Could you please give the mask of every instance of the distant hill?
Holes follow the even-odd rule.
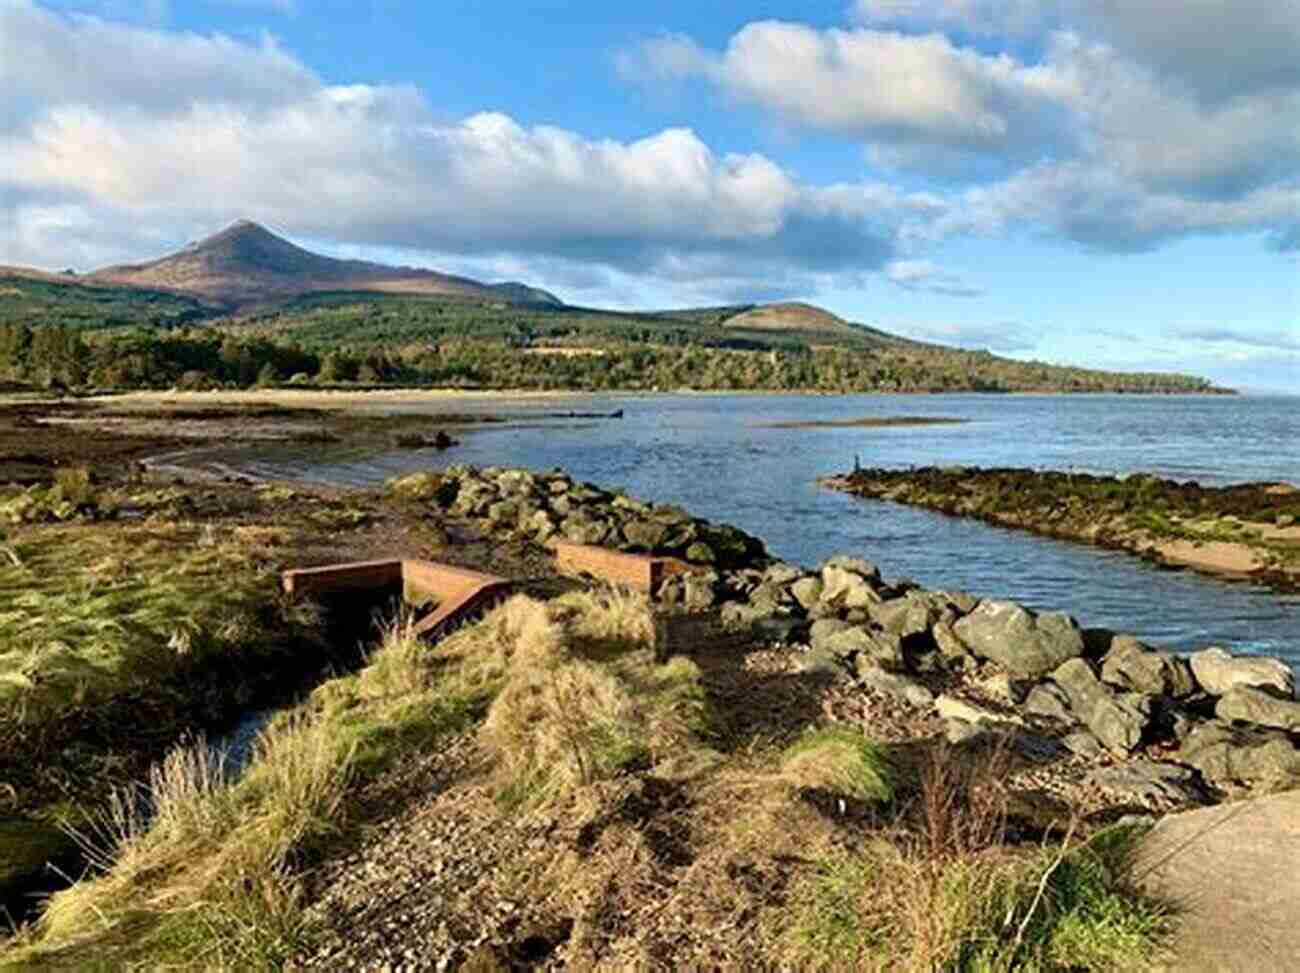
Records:
[[[492,284],[433,271],[326,257],[306,250],[247,220],[168,256],[82,275],[0,267],[0,381],[59,382],[66,386],[166,387],[174,383],[280,381],[440,384],[484,388],[818,390],[840,392],[1216,392],[1211,383],[1193,376],[1147,373],[1123,374],[1019,360],[905,339],[797,301],[631,312],[571,306],[545,291],[517,281]],[[25,329],[56,325],[38,344]]]
[[[358,260],[342,260],[319,255],[295,245],[251,221],[243,220],[178,252],[152,261],[106,268],[85,276],[80,281],[167,291],[215,302],[232,311],[274,304],[306,294],[327,291],[356,291],[502,300],[513,303],[559,305],[563,302],[548,292],[515,282],[495,285],[423,269],[390,266]]]

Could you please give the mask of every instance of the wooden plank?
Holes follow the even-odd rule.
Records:
[[[668,577],[703,569],[678,559],[620,552],[594,546],[561,541],[551,543],[558,570],[568,574],[585,574],[613,584],[625,586],[653,595]]]
[[[282,578],[283,589],[292,597],[320,596],[401,586],[406,601],[414,602],[424,596],[436,601],[436,609],[415,627],[415,634],[424,637],[439,636],[509,594],[512,584],[502,577],[444,564],[413,559],[358,562],[287,571]]]
[[[293,597],[315,596],[343,591],[376,589],[400,584],[403,579],[403,562],[399,560],[381,560],[330,565],[314,568],[285,571],[282,577],[284,592]]]

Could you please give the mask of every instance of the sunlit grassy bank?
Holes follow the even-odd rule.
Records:
[[[721,962],[834,969],[1136,969],[1152,957],[1164,925],[1161,911],[1128,888],[1127,833],[1105,832],[1086,842],[1009,844],[997,753],[942,750],[917,768],[853,728],[812,728],[789,746],[724,739],[706,676],[694,660],[656,660],[649,607],[637,596],[595,590],[543,603],[520,596],[432,648],[395,624],[360,672],[331,680],[264,730],[247,771],[236,780],[202,744],[179,748],[156,766],[143,788],[119,794],[81,834],[97,867],[95,875],[53,898],[43,918],[0,957],[13,968],[274,968],[311,954],[327,916],[312,907],[311,869],[361,841],[372,809],[360,795],[403,763],[439,753],[455,738],[471,748],[475,757],[442,785],[449,800],[472,779],[493,801],[476,809],[504,834],[524,821],[543,822],[550,839],[528,843],[495,864],[513,896],[535,899],[568,924],[567,960],[578,966],[659,961],[642,938],[648,925],[710,930],[708,947]],[[473,959],[484,969],[505,968],[487,952]],[[671,822],[658,819],[655,795],[673,809]]]

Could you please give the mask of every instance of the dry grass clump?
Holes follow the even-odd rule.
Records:
[[[353,771],[354,748],[325,722],[299,715],[268,728],[259,738],[249,770],[237,781],[228,773],[224,757],[201,741],[174,749],[139,787],[117,793],[76,835],[97,875],[53,896],[31,935],[28,959],[81,947],[91,956],[101,948],[122,948],[121,961],[164,953],[171,961],[205,967],[265,968],[286,959],[305,929],[298,904],[302,893],[292,866],[318,842],[335,831]]]
[[[886,802],[893,796],[889,764],[884,750],[859,731],[847,726],[833,726],[808,732],[788,750],[782,762],[781,771],[783,778],[794,786],[803,789],[826,791],[863,802]]]
[[[518,598],[506,605],[496,626],[515,639],[498,639],[493,653],[455,648],[464,654],[459,680],[504,678],[482,728],[482,739],[498,760],[506,798],[544,805],[633,767],[650,765],[684,751],[701,749],[709,720],[698,667],[681,657],[660,665],[654,660],[652,616],[643,597],[611,591],[567,595],[546,606]]]
[[[936,748],[921,769],[915,828],[898,827],[876,835],[860,852],[827,854],[795,893],[792,923],[786,937],[788,952],[795,963],[906,971],[1133,970],[1151,967],[1165,929],[1165,910],[1136,891],[1131,880],[1131,851],[1137,832],[1116,828],[1084,842],[1073,841],[1073,829],[1058,846],[1019,848],[1005,844],[1006,801],[997,785],[1008,758],[1006,746],[995,746],[978,757],[948,746]]]

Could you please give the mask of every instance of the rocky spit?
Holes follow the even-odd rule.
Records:
[[[494,538],[543,545],[555,538],[686,560],[694,570],[669,579],[657,594],[657,611],[668,617],[711,615],[730,631],[747,633],[750,644],[781,647],[789,670],[820,677],[824,690],[823,712],[832,719],[860,724],[869,735],[892,742],[943,737],[958,745],[996,738],[1010,741],[1022,758],[1011,787],[1056,813],[1162,812],[1300,785],[1300,711],[1292,669],[1279,659],[1232,653],[1214,645],[1184,656],[1150,647],[1129,634],[1082,626],[1063,612],[1036,612],[1014,602],[985,599],[960,591],[928,591],[907,580],[886,581],[877,565],[856,557],[836,556],[814,570],[771,559],[761,541],[734,527],[703,521],[674,506],[651,504],[574,480],[564,473],[458,466],[442,472],[410,475],[388,484],[392,494],[479,522]]]

